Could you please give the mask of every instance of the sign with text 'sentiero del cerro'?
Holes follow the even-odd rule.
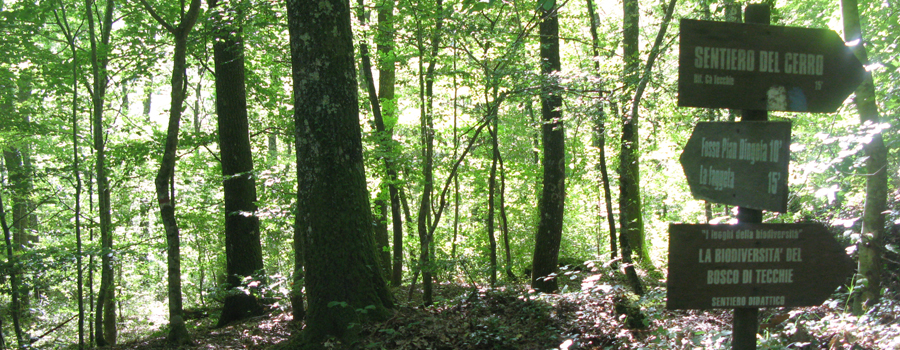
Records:
[[[756,110],[826,113],[834,112],[862,81],[864,70],[860,62],[837,34],[832,30],[682,19],[681,26],[679,61],[678,106]]]

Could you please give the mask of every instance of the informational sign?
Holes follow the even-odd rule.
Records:
[[[787,183],[791,122],[699,122],[695,128],[680,158],[691,192],[695,198],[720,203],[762,210],[785,212],[787,200]]]
[[[841,38],[832,30],[681,19],[680,32],[678,106],[825,113],[834,112],[862,81],[865,69]]]
[[[827,229],[819,224],[764,224],[704,225],[670,224],[667,309],[685,309],[791,307],[820,305],[840,286],[844,284],[854,271],[854,263]]]

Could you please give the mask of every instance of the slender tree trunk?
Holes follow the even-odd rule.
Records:
[[[623,120],[621,142],[621,148],[619,156],[619,179],[620,193],[619,200],[621,231],[629,241],[627,245],[637,252],[639,260],[644,260],[644,236],[642,210],[640,191],[639,146],[638,121],[638,116],[634,116],[630,107],[629,95],[635,91],[638,83],[640,62],[639,51],[639,15],[638,0],[624,0],[623,39],[623,52],[625,63],[623,79],[627,91],[623,96],[622,105],[624,109],[622,114]]]
[[[536,235],[531,279],[533,288],[542,292],[552,292],[557,290],[557,280],[548,276],[557,271],[558,256],[562,233],[565,198],[565,131],[561,114],[562,98],[558,83],[554,79],[553,75],[561,70],[557,5],[555,1],[549,1],[552,6],[541,6],[539,12],[541,19],[539,28],[540,40],[541,74],[544,80],[541,93],[542,112],[543,172],[543,188],[539,204],[540,219]]]
[[[499,205],[501,221],[501,230],[504,242],[506,269],[507,278],[515,281],[516,277],[512,270],[512,266],[510,246],[509,233],[507,214],[505,207],[505,192],[506,186],[505,169],[503,159],[498,150],[497,153],[500,170],[500,180]]]
[[[457,150],[459,146],[458,123],[458,106],[457,102],[458,96],[458,85],[456,73],[457,67],[457,52],[454,48],[453,65],[453,105],[453,159],[457,158],[458,154]],[[458,174],[455,174],[453,178],[454,188],[454,211],[453,232],[453,236],[451,244],[451,259],[457,259],[457,240],[459,233],[459,205],[460,199]]]
[[[612,205],[611,189],[606,160],[606,145],[605,112],[602,102],[599,102],[596,116],[594,119],[594,130],[593,146],[598,149],[598,159],[596,167],[601,176],[599,185],[603,190],[607,221],[609,229],[610,255],[610,260],[616,259],[618,249],[616,228]],[[600,75],[599,50],[599,40],[597,32],[597,18],[594,9],[593,0],[587,0],[587,6],[591,22],[592,48],[592,52],[595,62],[594,68]],[[597,97],[602,101],[603,99],[602,90]],[[598,213],[598,218],[603,216]],[[598,204],[598,212],[601,210]],[[600,253],[598,248],[598,257]]]
[[[366,88],[373,112],[373,123],[378,134],[377,142],[382,153],[387,156],[382,156],[386,172],[386,181],[389,193],[396,193],[396,172],[393,168],[392,146],[390,133],[386,128],[382,113],[381,102],[377,94],[373,77],[371,60],[367,41],[364,37],[359,45],[362,67],[362,71]],[[378,194],[375,205],[377,210],[375,228],[376,247],[386,278],[391,278],[391,257],[388,245],[387,226],[387,207],[383,192]],[[363,0],[358,0],[357,18],[364,27],[368,19]],[[395,201],[396,196],[391,196],[392,207],[396,206],[399,209],[399,197]],[[400,239],[402,243],[402,226],[400,226]],[[399,211],[395,214],[399,217]],[[397,235],[395,231],[395,239]]]
[[[397,167],[394,156],[392,135],[393,127],[397,119],[398,110],[395,95],[395,83],[396,77],[394,42],[395,33],[394,26],[394,16],[395,0],[381,0],[378,10],[378,21],[376,37],[376,47],[378,52],[379,86],[379,98],[383,119],[388,121],[384,127],[382,139],[387,147],[386,153],[390,158],[385,158],[391,207],[391,216],[393,240],[393,261],[391,281],[391,286],[398,286],[402,283],[403,269],[403,222],[400,195],[398,190],[399,182]]]
[[[424,89],[422,97],[423,113],[421,124],[424,151],[423,178],[423,190],[420,204],[417,228],[420,240],[420,257],[419,265],[422,272],[423,284],[423,303],[430,306],[433,302],[432,290],[431,241],[433,237],[430,231],[432,216],[431,210],[434,176],[433,165],[434,143],[434,131],[433,90],[436,62],[438,58],[443,27],[443,0],[437,0],[436,8],[437,14],[436,22],[431,42],[431,51],[428,57],[428,67],[424,74]]]
[[[149,123],[150,121],[150,115],[152,104],[152,97],[153,91],[154,77],[151,75],[149,78],[148,84],[145,88],[145,97],[143,101],[143,107],[142,114],[144,117],[146,122]]]
[[[83,250],[81,232],[81,202],[82,184],[80,170],[79,138],[78,131],[77,108],[77,78],[78,80],[77,60],[73,60],[73,91],[72,114],[73,163],[73,172],[75,179],[75,210],[74,214],[76,241],[76,258],[77,280],[78,327],[78,345],[79,349],[83,349],[85,344],[84,337],[84,327],[85,315],[83,293],[83,267],[82,256]],[[75,51],[73,48],[73,55],[76,55]]]
[[[163,20],[145,0],[141,0],[146,10],[164,27],[174,36],[174,48],[171,87],[171,105],[163,156],[160,162],[160,168],[155,179],[156,193],[167,242],[167,248],[169,316],[169,330],[167,341],[173,344],[191,344],[190,336],[186,328],[183,312],[183,303],[181,279],[180,233],[175,214],[174,177],[178,143],[178,136],[185,97],[186,83],[186,70],[187,38],[199,16],[201,0],[191,0],[190,7],[180,20],[180,24],[176,27]]]
[[[492,148],[492,154],[488,188],[488,210],[486,226],[489,241],[490,281],[491,287],[496,286],[497,274],[497,245],[494,228],[496,181],[496,177],[499,153],[496,128],[498,126],[496,114],[491,121],[490,133]]]
[[[19,293],[18,269],[17,263],[15,260],[12,247],[13,245],[10,228],[6,221],[6,214],[2,200],[2,196],[0,196],[0,223],[1,221],[5,240],[7,257],[7,265],[11,267],[10,277],[11,299],[11,315],[17,340],[18,348],[24,348],[27,346],[25,338],[20,322],[19,301]]]
[[[884,254],[884,232],[887,195],[887,150],[880,129],[881,118],[878,110],[872,73],[867,71],[861,85],[857,88],[854,99],[860,118],[860,124],[871,136],[871,141],[863,147],[866,159],[866,197],[863,216],[861,241],[857,244],[859,253],[858,274],[868,283],[859,283],[856,288],[862,289],[859,293],[854,293],[852,301],[852,312],[858,315],[877,304],[881,296],[882,255]],[[869,63],[863,37],[857,0],[841,0],[845,42],[857,42],[852,48],[855,54],[864,65]]]
[[[319,345],[329,336],[352,342],[360,327],[347,327],[354,323],[373,321],[385,318],[393,303],[379,267],[372,230],[372,217],[363,164],[361,133],[358,120],[358,98],[349,2],[336,0],[320,2],[287,0],[287,8],[293,68],[295,124],[298,165],[298,225],[306,266],[306,287],[309,303],[306,326],[298,340],[286,343],[282,348],[300,348],[311,345]]]
[[[113,263],[114,257],[110,200],[110,191],[106,165],[103,117],[103,112],[108,82],[107,64],[109,59],[108,51],[114,6],[113,0],[106,0],[104,16],[100,25],[100,38],[98,42],[91,0],[85,0],[85,11],[89,26],[89,34],[91,45],[91,63],[93,79],[92,104],[93,128],[93,144],[96,159],[95,168],[99,208],[101,252],[101,281],[98,296],[95,320],[97,329],[96,336],[96,341],[99,346],[116,343],[117,334],[114,274]]]
[[[264,267],[260,239],[259,219],[256,215],[256,204],[257,196],[250,139],[244,78],[245,74],[242,33],[242,11],[234,0],[224,0],[220,5],[218,0],[209,0],[208,5],[214,16],[213,25],[216,37],[214,48],[216,99],[218,122],[218,132],[223,176],[225,223],[226,282],[231,291],[226,297],[217,326],[222,327],[232,322],[263,314],[264,311],[253,293],[246,292],[245,282],[248,277],[262,275]]]

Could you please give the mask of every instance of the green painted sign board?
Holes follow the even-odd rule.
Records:
[[[792,307],[820,305],[840,286],[847,282],[855,267],[852,260],[830,232],[822,224],[762,224],[706,225],[670,224],[669,261],[667,284],[667,309],[686,309]]]
[[[865,69],[837,33],[831,30],[726,22],[704,21],[682,19],[680,26],[678,106],[823,113],[835,112],[862,81]]]
[[[769,211],[785,212],[787,203],[787,179],[788,171],[791,122],[702,122],[697,124],[680,158],[681,163],[693,197],[713,202]]]

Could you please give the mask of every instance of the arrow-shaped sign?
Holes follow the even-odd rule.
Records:
[[[669,266],[667,282],[667,309],[691,309],[765,307],[790,307],[819,305],[850,277],[855,267],[852,261],[827,229],[820,224],[768,224],[700,225],[671,224],[669,228]]]
[[[681,163],[693,196],[698,199],[756,209],[785,212],[787,200],[787,183],[791,122],[699,122],[695,128],[680,158]]]
[[[681,24],[679,59],[679,106],[824,113],[834,112],[862,81],[864,70],[859,61],[836,33],[832,30],[682,19]]]

